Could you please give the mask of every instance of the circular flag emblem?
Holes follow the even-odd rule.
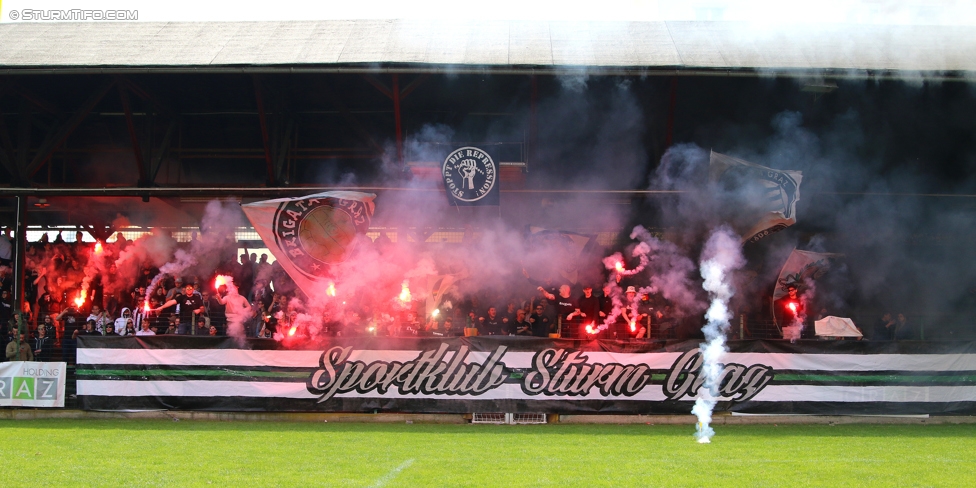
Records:
[[[488,154],[476,147],[462,147],[452,152],[444,161],[442,171],[446,188],[455,199],[466,202],[476,202],[489,194],[496,183],[497,177],[497,166]]]
[[[328,275],[329,266],[343,261],[347,251],[352,245],[357,233],[366,233],[369,223],[367,206],[362,201],[333,198],[309,198],[283,202],[276,211],[273,230],[276,242],[297,270],[310,277],[319,277]]]

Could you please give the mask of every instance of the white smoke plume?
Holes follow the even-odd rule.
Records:
[[[630,253],[639,260],[639,264],[630,270],[626,268],[622,254],[618,252],[603,259],[604,266],[609,272],[609,279],[606,285],[609,289],[613,307],[611,312],[597,330],[604,330],[614,324],[625,308],[629,308],[632,316],[636,316],[640,297],[645,294],[652,295],[658,294],[673,305],[675,317],[680,317],[701,310],[703,306],[694,289],[691,277],[694,265],[691,259],[675,244],[655,237],[643,226],[638,225],[631,231],[630,238],[640,240]],[[625,303],[623,290],[618,284],[623,277],[636,277],[640,280],[646,280],[647,284],[640,287],[634,300]]]
[[[201,232],[197,238],[190,241],[189,246],[185,249],[176,249],[169,261],[159,266],[160,273],[154,277],[146,292],[147,297],[151,296],[161,280],[168,276],[179,277],[188,272],[197,272],[201,275],[208,276],[221,264],[230,260],[236,253],[236,244],[233,239],[236,225],[241,219],[240,211],[232,205],[225,206],[221,201],[213,200],[206,205],[201,224]]]
[[[707,322],[702,330],[706,341],[701,345],[702,365],[701,374],[704,378],[704,382],[691,412],[698,418],[696,437],[699,443],[709,443],[714,431],[710,426],[713,409],[719,398],[719,383],[723,366],[721,362],[728,350],[726,344],[726,335],[730,327],[730,313],[728,305],[734,293],[732,285],[732,274],[746,263],[741,252],[740,238],[729,227],[723,226],[713,232],[706,243],[702,253],[702,260],[700,269],[703,280],[703,287],[708,293],[711,303],[705,315]]]
[[[595,330],[600,331],[605,330],[614,324],[620,316],[626,306],[623,301],[624,295],[622,288],[618,284],[615,278],[612,277],[607,283],[604,288],[609,291],[609,297],[611,298],[612,308],[611,312],[606,316],[604,322]]]
[[[704,307],[695,290],[696,285],[692,283],[691,275],[695,267],[693,262],[684,251],[672,242],[656,238],[648,230],[641,226],[636,226],[631,234],[631,238],[638,238],[651,257],[647,266],[649,274],[649,285],[639,290],[639,294],[659,294],[671,303],[677,316],[683,316],[700,311]]]
[[[166,233],[157,229],[151,234],[145,235],[127,244],[124,249],[118,250],[117,258],[114,262],[115,269],[108,268],[102,272],[103,285],[108,293],[120,293],[132,287],[144,266],[162,267],[169,259],[177,245],[176,241]]]

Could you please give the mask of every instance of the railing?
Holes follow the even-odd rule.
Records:
[[[906,328],[895,330],[895,340],[963,341],[976,340],[976,316],[963,315],[938,316],[927,314],[906,314]],[[781,339],[782,335],[780,328],[770,319],[761,319],[740,315],[733,320],[730,338],[737,339]],[[853,314],[851,318],[867,340],[874,340],[875,326],[881,314]],[[804,329],[809,328],[811,338],[814,325],[812,319],[808,319]]]

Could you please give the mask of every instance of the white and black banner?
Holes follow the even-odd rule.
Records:
[[[777,279],[772,297],[775,301],[788,294],[788,287],[792,285],[802,290],[813,285],[813,283],[830,269],[830,260],[843,256],[842,254],[830,253],[822,253],[799,250],[794,248],[781,270]]]
[[[328,287],[332,266],[345,260],[346,254],[357,242],[357,236],[364,236],[369,227],[374,208],[374,194],[348,191],[332,191],[299,198],[289,198],[261,201],[242,205],[242,209],[256,231],[282,267],[307,296],[315,296],[324,292]]]
[[[0,363],[0,406],[31,407],[63,407],[65,398],[66,362],[32,362],[16,361]]]
[[[712,151],[710,155],[710,178],[714,181],[721,181],[730,186],[733,193],[739,193],[749,198],[741,202],[740,211],[744,213],[742,217],[751,220],[747,226],[743,226],[736,231],[743,236],[743,242],[756,242],[772,233],[777,232],[796,223],[796,205],[800,198],[800,184],[802,180],[802,172],[793,170],[777,170]]]
[[[180,409],[237,411],[470,412],[623,413],[644,414],[689,412],[703,382],[697,341],[666,343],[569,340],[513,337],[427,338],[337,338],[317,350],[284,350],[271,340],[251,340],[241,349],[233,339],[158,336],[122,338],[79,337],[77,389],[82,408],[99,410]],[[749,413],[855,414],[976,414],[976,348],[971,344],[892,343],[805,341],[733,341],[724,361],[719,410]]]

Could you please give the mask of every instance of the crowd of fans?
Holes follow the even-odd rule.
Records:
[[[444,295],[434,311],[427,310],[423,300],[406,303],[395,311],[351,297],[340,313],[319,315],[311,325],[305,298],[277,262],[268,263],[268,254],[244,253],[234,257],[223,255],[207,273],[164,273],[152,266],[140,266],[135,279],[117,280],[116,260],[131,243],[119,233],[113,242],[104,244],[113,257],[105,269],[93,269],[90,263],[96,244],[84,242],[80,231],[70,243],[60,234],[51,242],[44,233],[39,241],[28,244],[24,314],[28,326],[19,342],[12,324],[13,309],[10,237],[5,230],[0,237],[0,347],[9,359],[51,360],[55,355],[70,361],[79,336],[144,336],[159,335],[222,336],[230,334],[248,337],[298,341],[324,336],[433,336],[500,335],[628,340],[685,338],[681,328],[697,331],[700,324],[673,316],[670,305],[659,297],[638,294],[634,286],[623,283],[615,314],[610,287],[532,280],[526,272],[524,286],[506,295],[490,289],[463,296]],[[872,331],[871,338],[886,339],[912,338],[902,313],[895,320],[888,314]],[[382,234],[374,244],[389,247],[389,240]],[[233,278],[229,286],[219,282],[222,275]],[[182,246],[192,247],[196,234]],[[224,247],[237,250],[235,241]]]
[[[596,328],[613,309],[608,290],[597,296],[590,285],[575,287],[526,279],[526,287],[509,297],[490,291],[462,297],[445,296],[436,312],[425,313],[423,299],[408,304],[393,314],[364,303],[350,304],[340,316],[326,318],[320,328],[303,327],[293,299],[304,297],[277,262],[269,263],[267,254],[243,253],[234,260],[224,258],[207,275],[168,275],[153,267],[142,267],[130,287],[118,288],[112,276],[119,273],[114,262],[92,277],[89,263],[96,244],[85,241],[79,231],[69,243],[59,232],[53,241],[44,233],[39,241],[28,243],[24,314],[28,326],[22,341],[31,347],[12,352],[45,361],[57,354],[69,358],[79,335],[121,336],[164,335],[217,336],[228,335],[228,301],[236,297],[247,311],[241,319],[240,334],[250,337],[272,338],[276,335],[300,338],[313,334],[350,336],[365,335],[418,336],[504,335],[582,337],[619,339],[651,337],[651,323],[655,325],[655,336],[665,338],[674,333],[667,306],[653,307],[648,297],[638,297],[633,286],[626,291],[627,300],[639,305],[622,312],[616,326],[597,332]],[[13,318],[12,276],[9,256],[0,261],[0,339],[2,348],[16,339]],[[113,242],[104,244],[115,257],[132,244],[119,233]],[[230,276],[233,284],[229,287],[217,282],[219,276]],[[381,235],[375,245],[388,245]],[[2,240],[10,244],[6,231]]]
[[[586,284],[577,287],[567,284],[555,285],[551,282],[535,283],[537,293],[516,295],[505,297],[490,293],[466,297],[456,307],[447,299],[444,312],[430,317],[425,324],[410,316],[406,326],[422,335],[501,335],[628,340],[653,338],[662,339],[675,337],[676,322],[670,317],[670,307],[654,301],[647,295],[639,295],[635,287],[630,286],[625,289],[623,302],[634,305],[623,307],[618,315],[613,313],[614,306],[609,288],[604,288],[601,294],[596,294],[592,285]],[[608,327],[601,327],[607,320],[615,318]]]
[[[246,297],[252,318],[245,333],[251,336],[271,336],[267,332],[276,328],[276,306],[286,303],[295,289],[280,268],[268,263],[266,253],[259,258],[255,253],[240,255],[240,261],[223,259],[208,276],[168,276],[153,267],[142,267],[135,281],[115,279],[118,272],[115,262],[109,263],[103,273],[89,264],[97,243],[86,243],[79,231],[72,242],[66,241],[60,232],[53,241],[44,233],[39,241],[28,244],[25,275],[23,316],[26,323],[21,340],[17,342],[13,302],[13,280],[9,233],[5,229],[0,236],[0,346],[7,353],[7,359],[50,360],[53,356],[70,357],[80,335],[141,336],[167,334],[206,336],[227,334],[226,303],[227,285],[215,290],[209,285],[218,273],[232,277],[234,292]],[[116,258],[132,243],[119,234],[108,251]],[[8,345],[16,342],[26,344],[11,350]]]

